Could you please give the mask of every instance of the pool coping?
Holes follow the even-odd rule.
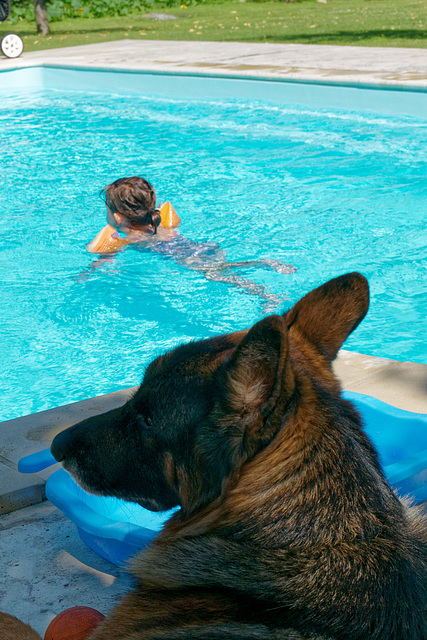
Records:
[[[99,43],[24,53],[17,59],[0,58],[0,71],[43,65],[99,69],[153,72],[253,79],[314,82],[321,84],[414,89],[427,91],[427,50],[414,48],[371,47],[259,43],[131,40],[120,40],[106,43]]]

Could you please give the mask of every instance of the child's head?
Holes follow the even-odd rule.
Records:
[[[119,179],[102,189],[101,193],[104,197],[107,208],[109,214],[108,221],[118,228],[128,228],[138,230],[150,231],[156,234],[157,228],[161,221],[160,211],[156,207],[156,198],[155,191],[151,184],[143,178],[139,177],[131,177]]]

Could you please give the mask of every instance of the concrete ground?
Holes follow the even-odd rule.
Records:
[[[380,84],[409,87],[427,87],[427,50],[404,48],[393,48],[317,45],[248,43],[152,41],[148,40],[123,40],[119,41],[25,53],[16,60],[0,59],[0,70],[45,64],[117,69],[127,69],[176,73],[219,74],[294,80],[311,80],[319,82]]]
[[[63,609],[76,605],[92,606],[106,615],[131,584],[129,576],[95,554],[80,541],[75,526],[49,503],[43,502],[45,480],[59,465],[27,477],[16,470],[21,457],[48,447],[55,434],[75,422],[123,404],[132,390],[123,391],[54,409],[0,424],[0,551],[2,562],[0,573],[0,610],[13,614],[31,625],[42,635],[51,619]],[[427,87],[427,50],[382,48],[199,42],[167,42],[126,40],[24,54],[16,60],[0,59],[0,71],[43,64],[153,71],[307,80],[335,83],[361,83],[423,88]],[[408,411],[427,413],[427,365],[394,361],[341,350],[334,367],[344,389],[368,394]]]
[[[0,594],[0,610],[12,614],[31,626],[43,637],[49,623],[59,613],[67,608],[79,605],[92,607],[105,615],[116,605],[133,584],[130,576],[96,554],[81,541],[74,524],[48,501],[38,505],[19,510],[0,518],[0,553],[1,561]]]

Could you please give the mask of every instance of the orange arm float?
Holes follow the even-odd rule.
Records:
[[[178,227],[181,221],[181,219],[177,214],[175,210],[169,201],[167,201],[160,207],[161,221],[161,227],[171,229]]]
[[[110,225],[106,225],[85,248],[92,253],[112,253],[125,246],[130,242],[125,238],[120,238],[115,228]]]
[[[112,253],[125,246],[131,243],[127,238],[121,238],[115,228],[110,225],[108,225],[103,228],[87,246],[87,250],[92,253]],[[160,206],[161,222],[160,226],[163,228],[170,229],[176,228],[180,223],[182,221],[169,201]]]

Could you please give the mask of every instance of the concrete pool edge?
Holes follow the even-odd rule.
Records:
[[[30,64],[10,69],[0,69],[0,78],[3,73],[20,70],[54,70],[101,73],[107,73],[133,75],[171,77],[220,80],[231,80],[258,82],[323,86],[337,88],[363,89],[377,91],[409,92],[417,94],[427,94],[427,85],[393,84],[384,84],[365,82],[321,80],[306,78],[296,78],[256,75],[244,75],[236,73],[206,73],[194,71],[178,70],[156,70],[146,69],[116,68],[79,65],[42,62],[35,64]],[[101,91],[107,92],[105,85]]]
[[[379,47],[222,42],[126,40],[115,41],[25,53],[18,59],[0,59],[0,71],[41,65],[68,66],[89,68],[195,74],[207,76],[237,76],[243,78],[309,81],[325,84],[375,85],[391,88],[427,88],[427,51],[422,49]]]
[[[0,515],[8,513],[41,502],[45,499],[44,486],[47,479],[60,465],[56,465],[36,474],[25,475],[18,472],[17,465],[20,458],[49,447],[54,436],[63,429],[82,420],[120,406],[130,397],[137,387],[133,387],[14,419],[0,423]],[[372,396],[388,404],[415,413],[427,413],[427,365],[418,363],[397,361],[341,350],[334,364],[334,370],[341,383],[343,390],[356,392]]]

